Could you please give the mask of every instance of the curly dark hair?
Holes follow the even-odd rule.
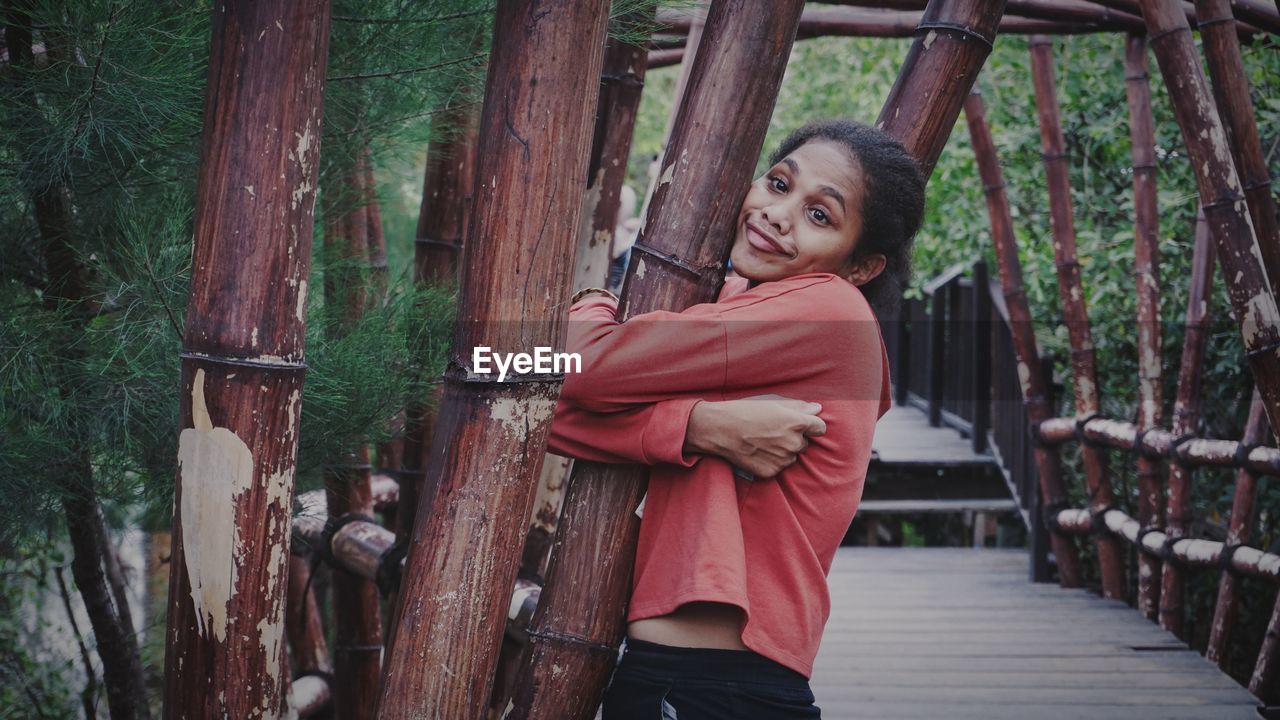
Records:
[[[912,241],[921,224],[923,216],[925,182],[916,163],[899,141],[880,130],[855,121],[839,119],[810,122],[789,135],[768,159],[774,165],[805,143],[816,140],[827,140],[843,146],[860,167],[865,183],[861,211],[863,222],[861,236],[857,238],[852,260],[878,253],[886,257],[886,267],[880,275],[859,287],[874,309],[882,312],[894,309],[901,297],[903,287],[909,279]]]

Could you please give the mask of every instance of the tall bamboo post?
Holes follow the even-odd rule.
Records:
[[[1275,354],[1280,345],[1280,317],[1263,265],[1254,230],[1245,206],[1240,180],[1230,159],[1230,151],[1222,124],[1218,117],[1184,16],[1173,0],[1141,0],[1151,44],[1161,68],[1190,159],[1195,170],[1198,188],[1231,300],[1242,334],[1246,353],[1274,431],[1276,412],[1280,410],[1280,365]]]
[[[534,347],[563,348],[565,325],[564,299],[569,296],[575,237],[608,19],[608,2],[506,0],[498,4],[480,135],[477,196],[471,215],[453,358],[446,373],[439,425],[432,444],[427,474],[440,483],[433,496],[419,502],[400,597],[400,625],[388,664],[378,717],[389,719],[424,716],[479,718],[487,706],[493,675],[549,425],[563,374],[525,375],[506,382],[471,370],[472,348],[489,345],[495,353],[531,352]]]
[[[1172,430],[1177,438],[1194,434],[1200,415],[1201,376],[1209,329],[1213,276],[1213,256],[1208,225],[1201,210],[1197,214],[1192,264],[1192,273],[1184,325],[1185,330],[1172,423]],[[1167,511],[1165,531],[1171,542],[1186,535],[1191,522],[1190,487],[1192,469],[1189,465],[1175,462],[1169,465]],[[1173,562],[1163,563],[1159,601],[1159,621],[1162,627],[1177,635],[1182,635],[1184,598],[1183,568]]]
[[[424,180],[424,187],[414,246],[414,283],[448,286],[456,285],[467,210],[475,182],[475,155],[478,137],[476,106],[458,105],[442,116],[443,125],[450,131],[429,144]],[[396,532],[398,542],[407,541],[414,520],[425,473],[426,455],[434,429],[434,416],[430,403],[414,403],[406,409],[405,431]]]
[[[1031,63],[1042,141],[1043,155],[1049,194],[1053,243],[1060,299],[1069,338],[1076,416],[1085,419],[1100,412],[1093,344],[1076,251],[1076,242],[1066,154],[1055,87],[1052,60],[1052,40],[1047,36],[1033,36],[1030,41]],[[1089,509],[1096,515],[1114,506],[1115,498],[1109,481],[1105,452],[1089,443],[1082,443],[1081,452],[1089,495]],[[1100,532],[1095,538],[1100,563],[1103,595],[1114,600],[1125,597],[1124,558],[1119,538]]]
[[[983,64],[992,49],[1006,0],[930,0],[915,33],[915,39],[878,118],[876,125],[898,139],[916,159],[923,176],[927,181]]]
[[[1280,651],[1280,595],[1278,595],[1273,606],[1273,611],[1267,626],[1267,630],[1248,686],[1250,691],[1265,702],[1273,703],[1280,699]]]
[[[634,128],[644,83],[646,51],[644,47],[611,38],[606,46],[602,72],[601,91],[588,170],[588,183],[583,205],[583,227],[579,233],[577,257],[573,284],[576,288],[606,286]],[[525,547],[523,567],[538,575],[544,574],[563,501],[570,460],[549,454],[545,458]],[[651,16],[626,18],[624,22],[652,22]]]
[[[1243,346],[1274,433],[1280,405],[1280,314],[1264,266],[1264,261],[1246,205],[1239,178],[1231,160],[1230,147],[1203,74],[1184,14],[1176,0],[1142,0],[1141,4],[1151,43],[1161,69],[1196,177],[1202,205],[1222,269],[1222,274],[1243,338]],[[1170,563],[1165,563],[1162,596],[1176,583],[1177,569]],[[1170,531],[1175,533],[1171,475]],[[1167,621],[1177,623],[1181,616],[1170,606]],[[1163,619],[1166,607],[1164,596],[1161,605]]]
[[[606,46],[601,81],[601,92],[587,177],[587,185],[575,272],[575,287],[601,286],[607,281],[612,248],[637,112],[644,83],[646,49],[641,45],[627,43],[611,38]],[[653,20],[651,15],[647,18],[627,18],[628,22]]]
[[[970,95],[964,107],[972,146],[982,182],[991,223],[992,236],[998,263],[1003,294],[1008,312],[1022,395],[1027,407],[1028,420],[1034,425],[1055,415],[1047,403],[1049,398],[1025,288],[1004,180],[990,131],[985,119],[985,111],[981,96],[975,89]],[[1036,442],[1034,452],[1042,503],[1045,508],[1065,507],[1066,497],[1062,481],[1060,459],[1056,448]],[[1078,587],[1082,585],[1078,556],[1071,539],[1051,523],[1047,523],[1051,544],[1058,566],[1059,583],[1064,587]]]
[[[474,188],[479,106],[471,104],[457,104],[441,115],[441,124],[448,129],[429,144],[424,175],[424,185],[414,244],[414,283],[420,286],[456,287],[460,255],[462,251],[466,217]],[[425,398],[408,403],[404,413],[404,431],[399,470],[396,474],[400,488],[393,526],[398,544],[408,544],[417,512],[418,499],[424,491],[427,454],[435,429],[435,408],[441,399],[438,386],[430,401]],[[389,594],[388,602],[391,618],[387,631],[385,661],[389,660],[399,624],[399,593],[397,589]]]
[[[310,581],[311,572],[306,558],[302,555],[290,552],[285,625],[293,671],[291,678],[295,681],[301,677],[314,676],[325,679],[331,702],[332,688],[329,684],[332,679],[334,669],[329,655],[322,622]]]
[[[1226,670],[1228,659],[1228,646],[1237,614],[1239,580],[1232,572],[1222,570],[1209,639],[1206,649],[1206,658]],[[1242,467],[1237,471],[1233,503],[1225,546],[1229,548],[1250,543],[1251,526],[1254,521],[1258,476],[1247,467]],[[1245,448],[1257,445],[1264,441],[1268,430],[1260,397],[1256,391],[1252,395],[1248,419],[1240,441]]]
[[[1163,425],[1163,385],[1162,381],[1158,225],[1154,124],[1151,107],[1146,40],[1139,35],[1129,35],[1126,41],[1125,60],[1126,95],[1129,109],[1134,208],[1134,267],[1137,303],[1138,384],[1139,400],[1136,426],[1140,432]],[[1139,491],[1137,512],[1138,520],[1144,528],[1162,526],[1164,513],[1163,476],[1161,462],[1139,453],[1135,461]],[[1161,560],[1138,551],[1137,610],[1150,620],[1157,620]]]
[[[1266,159],[1259,136],[1246,72],[1243,66],[1238,38],[1231,30],[1232,4],[1230,0],[1196,0],[1200,30],[1218,113],[1224,126],[1234,162],[1245,196],[1264,264],[1274,293],[1280,280],[1280,229],[1277,224],[1277,210],[1272,192]]]
[[[621,318],[653,310],[679,308],[713,298],[723,279],[723,261],[730,247],[735,223],[762,144],[803,3],[796,0],[716,0],[710,5],[699,47],[661,165],[663,180],[656,186],[626,279],[619,314]],[[592,717],[598,706],[623,633],[639,521],[634,512],[644,492],[648,475],[642,467],[576,462],[545,584],[529,633],[530,646],[507,718],[571,719]],[[698,162],[686,161],[695,152]]]
[[[303,373],[305,313],[330,6],[326,1],[296,2],[231,0],[214,9],[201,161],[198,175],[193,270],[184,336],[178,475],[175,504],[164,694],[166,716],[196,718],[278,716],[285,712],[282,647],[291,509]]]
[[[380,681],[382,643],[379,593],[375,583],[336,567],[332,574],[332,590],[334,625],[334,670],[333,703],[337,717],[355,720],[372,719]],[[326,203],[328,210],[341,216],[326,219],[327,231],[325,237],[331,264],[326,270],[324,280],[325,306],[342,318],[329,326],[332,336],[342,336],[360,317],[368,300],[363,273],[368,267],[368,197],[365,184],[364,158],[360,157],[354,167],[343,173],[339,200]],[[329,464],[324,470],[327,510],[332,519],[348,514],[370,516],[374,513],[368,445],[361,444],[338,462]]]

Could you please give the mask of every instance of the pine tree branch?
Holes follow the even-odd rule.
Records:
[[[485,57],[486,53],[478,53],[423,67],[385,72],[331,77],[329,81],[338,81],[359,80],[375,78],[383,78],[425,72],[441,68],[460,64]]]

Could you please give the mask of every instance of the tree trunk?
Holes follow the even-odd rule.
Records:
[[[992,48],[1005,5],[1005,0],[931,0],[927,6],[908,54],[875,125],[898,139],[916,159],[923,176],[927,181],[983,64]]]
[[[1017,357],[1020,385],[1030,423],[1040,423],[1054,414],[1048,404],[1048,393],[1025,289],[1009,205],[1004,190],[1005,185],[993,140],[985,120],[985,112],[980,94],[975,91],[969,97],[964,107],[971,140],[987,203],[1005,303],[1008,310],[1014,351]],[[1046,508],[1065,507],[1066,498],[1062,480],[1060,459],[1057,450],[1036,442],[1034,449],[1042,506]],[[1064,587],[1080,587],[1082,583],[1078,557],[1072,540],[1051,523],[1047,522],[1052,547],[1058,566],[1059,583]]]
[[[304,361],[305,314],[330,7],[324,0],[292,4],[235,0],[220,4],[213,13],[211,52],[196,203],[193,272],[184,338],[178,474],[175,503],[166,661],[165,716],[198,718],[276,716],[285,713],[283,638],[289,537]]]
[[[1213,277],[1213,257],[1207,223],[1202,212],[1197,212],[1197,217],[1191,279],[1184,325],[1185,330],[1173,416],[1172,429],[1175,438],[1195,433],[1200,414],[1201,378],[1206,344],[1208,340]],[[1169,465],[1166,534],[1175,540],[1187,534],[1191,521],[1190,488],[1192,467],[1187,464],[1174,462]],[[1163,563],[1159,599],[1159,620],[1162,627],[1178,636],[1183,634],[1183,606],[1184,602],[1183,569],[1175,563]]]
[[[662,181],[657,184],[625,282],[619,315],[623,318],[652,310],[677,309],[713,299],[723,279],[723,261],[729,250],[741,202],[749,184],[788,57],[802,3],[793,1],[716,0],[712,3],[662,164]],[[645,489],[647,475],[643,467],[576,462],[542,596],[530,628],[530,646],[507,718],[590,718],[597,709],[623,633],[639,521],[634,512]],[[699,162],[679,161],[696,152]]]
[[[109,709],[114,720],[149,717],[138,646],[129,604],[118,579],[118,562],[102,523],[93,470],[87,451],[72,442],[66,457],[54,459],[62,468],[62,504],[73,552],[72,573],[90,619],[102,665]],[[43,248],[46,272],[43,300],[49,309],[69,311],[79,324],[64,337],[64,358],[75,359],[83,326],[89,319],[90,302],[87,272],[78,259],[71,237],[71,214],[64,185],[58,181],[27,188]],[[26,70],[33,67],[31,18],[23,11],[13,7],[3,12],[5,45],[12,68]],[[32,117],[39,116],[34,95],[22,95]]]
[[[78,477],[88,479],[87,488],[63,498],[63,507],[73,551],[71,570],[93,628],[98,654],[103,664],[102,670],[111,717],[115,720],[149,717],[142,669],[130,609],[124,596],[112,591],[104,566],[115,552],[100,529],[102,523],[96,494],[92,488],[92,475],[86,455],[76,473]]]
[[[1076,415],[1082,419],[1100,412],[1094,349],[1076,250],[1076,241],[1065,144],[1061,128],[1052,63],[1052,40],[1046,36],[1032,36],[1030,43],[1032,72],[1042,140],[1042,148],[1048,187],[1054,250],[1060,301],[1068,333]],[[1115,505],[1105,453],[1084,442],[1081,452],[1092,512],[1101,513]],[[1100,565],[1103,596],[1112,599],[1125,599],[1124,557],[1119,539],[1101,532],[1095,538]]]
[[[1125,65],[1126,90],[1130,120],[1131,160],[1133,171],[1135,244],[1134,248],[1137,308],[1138,384],[1139,401],[1136,424],[1140,432],[1163,425],[1162,332],[1160,320],[1159,247],[1154,124],[1150,101],[1146,40],[1138,35],[1130,35],[1126,42]],[[1162,526],[1164,513],[1163,475],[1161,462],[1138,453],[1135,461],[1139,491],[1137,513],[1143,528]],[[1137,556],[1137,610],[1150,620],[1157,621],[1161,560],[1140,552]]]
[[[458,322],[427,474],[439,488],[419,501],[400,597],[400,624],[387,669],[378,717],[390,720],[431,714],[451,718],[478,718],[484,714],[535,491],[538,468],[563,374],[523,375],[506,382],[472,370],[472,348],[488,346],[496,353],[529,353],[535,347],[564,348],[564,299],[569,296],[573,253],[607,24],[606,2],[507,0],[498,4],[477,163],[478,193],[471,215]]]

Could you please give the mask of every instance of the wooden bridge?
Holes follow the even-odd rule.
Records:
[[[817,701],[827,718],[947,718],[951,720],[1097,720],[1101,718],[1201,720],[1258,719],[1258,700],[1196,652],[1119,601],[1105,600],[1090,591],[1026,582],[1027,551],[1004,549],[845,547],[838,552],[829,580],[834,605],[811,681]]]
[[[1019,549],[843,547],[828,577],[833,607],[811,684],[826,718],[1252,718],[1273,716],[1254,695],[1172,633],[1134,611],[1126,602],[1052,582],[1058,570],[1047,540],[1046,517],[1062,532],[1061,511],[1045,509],[1039,498],[1034,434],[1016,377],[1008,311],[981,264],[954,267],[926,286],[923,299],[905,301],[897,318],[881,318],[894,368],[896,405],[878,424],[872,462],[860,515],[970,511],[1015,513],[1024,522],[1031,542]],[[1087,422],[1072,437],[1087,438]]]

